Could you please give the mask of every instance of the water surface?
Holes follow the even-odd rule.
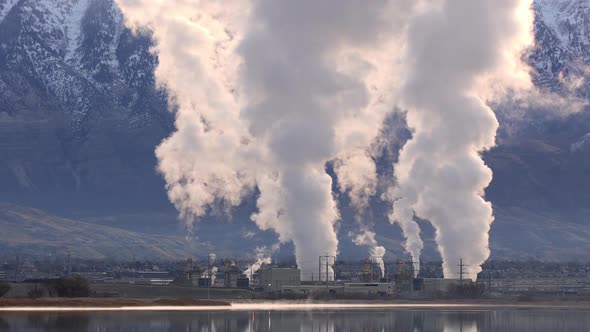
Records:
[[[152,331],[197,331],[201,332],[228,331],[316,331],[320,332],[345,331],[375,331],[446,332],[463,331],[467,332],[506,331],[524,332],[535,331],[590,331],[590,311],[576,310],[458,310],[410,309],[382,308],[383,309],[329,310],[241,311],[151,312],[147,311],[103,312],[0,312],[0,331]]]

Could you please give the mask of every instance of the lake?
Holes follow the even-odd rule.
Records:
[[[292,311],[207,311],[185,312],[144,311],[138,312],[0,312],[0,331],[132,331],[197,331],[201,332],[230,331],[369,331],[453,332],[458,331],[472,332],[499,331],[537,331],[590,331],[590,311],[578,310],[495,310],[487,309],[475,310],[393,309],[379,309]]]

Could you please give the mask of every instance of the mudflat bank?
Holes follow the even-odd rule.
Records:
[[[207,306],[212,306],[216,307],[223,306],[230,306],[229,302],[213,300],[204,300],[181,298],[183,299],[139,299],[117,298],[45,298],[37,299],[15,298],[4,298],[0,300],[0,308],[15,308],[13,307],[28,308],[48,307],[57,308],[63,307],[74,308],[109,308],[132,307],[171,307],[184,306],[188,307]]]
[[[407,310],[454,310],[458,311],[469,310],[575,310],[590,311],[590,301],[544,301],[522,302],[492,300],[422,301],[383,301],[335,300],[320,301],[316,300],[303,301],[283,300],[240,300],[226,301],[182,298],[142,299],[118,298],[77,298],[71,299],[57,298],[28,299],[24,298],[6,298],[0,300],[0,312],[5,311],[69,310],[74,311],[111,310],[123,309],[127,310],[164,311],[168,310],[181,311],[193,310],[197,311],[218,310],[247,311],[269,311],[346,310],[370,310],[374,309]]]

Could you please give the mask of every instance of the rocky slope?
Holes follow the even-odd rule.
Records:
[[[171,130],[173,118],[167,110],[165,93],[156,88],[153,74],[157,59],[148,51],[152,43],[148,35],[134,35],[124,28],[120,11],[111,0],[0,0],[0,128],[0,176],[3,192],[31,194],[44,192],[77,193],[136,191],[162,187],[154,173],[153,149]]]
[[[40,210],[5,204],[0,206],[0,228],[2,232],[2,238],[0,242],[0,251],[3,257],[10,257],[15,255],[30,256],[63,256],[67,253],[75,257],[98,259],[130,260],[135,259],[171,259],[183,257],[189,257],[206,251],[203,246],[189,245],[182,236],[168,236],[148,235],[107,226],[88,223],[57,217]]]

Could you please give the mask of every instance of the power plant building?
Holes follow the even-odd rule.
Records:
[[[281,268],[273,268],[269,269],[259,270],[260,286],[265,292],[279,292],[283,286],[299,286],[301,283],[301,272],[299,269]]]
[[[225,269],[224,274],[224,284],[223,286],[227,288],[238,288],[238,280],[245,277],[239,268],[235,266],[231,266],[231,268]]]
[[[439,293],[447,293],[452,290],[453,287],[459,287],[462,283],[465,285],[473,283],[470,279],[451,279],[429,278],[415,278],[413,284],[413,288],[414,292],[419,293],[423,295],[433,295]]]
[[[375,283],[344,283],[344,291],[346,294],[369,295],[392,295],[394,291],[394,288],[392,283],[373,282]]]

